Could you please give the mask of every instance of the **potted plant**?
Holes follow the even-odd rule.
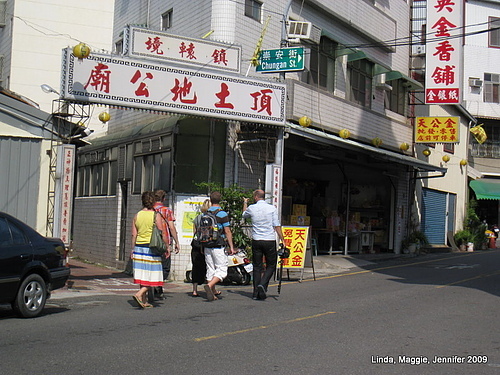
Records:
[[[477,204],[475,200],[471,199],[469,202],[464,220],[464,225],[463,230],[458,231],[455,235],[455,241],[462,251],[464,251],[466,246],[468,251],[472,251],[475,249],[481,249],[486,246],[488,240],[485,233],[486,228],[476,212]]]
[[[414,230],[408,234],[408,236],[403,239],[401,246],[403,250],[407,250],[410,253],[414,253],[420,250],[421,247],[429,244],[428,238],[426,236],[423,232],[418,230]]]
[[[474,243],[474,235],[471,231],[467,229],[462,229],[464,230],[457,231],[454,236],[454,238],[455,242],[460,249],[462,251],[466,251],[468,247],[469,249],[470,247],[473,251],[473,245],[468,245],[472,243]]]

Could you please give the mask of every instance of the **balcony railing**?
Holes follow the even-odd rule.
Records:
[[[471,153],[473,157],[496,158],[500,159],[500,141],[493,141],[487,140],[484,144],[472,143],[472,148]]]

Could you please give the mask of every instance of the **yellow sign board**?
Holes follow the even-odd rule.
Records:
[[[417,117],[415,127],[415,143],[459,143],[459,131],[460,117]]]
[[[290,269],[303,269],[305,264],[306,251],[307,247],[309,231],[309,227],[291,226],[283,226],[282,230],[284,237],[285,242],[285,246],[290,250],[290,254],[289,258],[283,259],[283,267]]]

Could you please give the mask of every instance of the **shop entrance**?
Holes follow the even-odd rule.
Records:
[[[303,139],[287,139],[285,149],[283,183],[283,198],[282,223],[289,225],[306,225],[311,227],[313,236],[316,241],[318,254],[373,253],[393,251],[392,239],[391,235],[394,209],[394,188],[389,178],[384,174],[385,168],[377,168],[370,162],[368,156],[331,146],[323,147]]]

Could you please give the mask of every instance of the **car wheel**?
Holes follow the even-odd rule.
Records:
[[[17,314],[26,318],[31,318],[40,314],[45,305],[47,297],[47,287],[45,282],[41,276],[37,274],[31,274],[23,280],[17,294],[16,299],[13,304],[13,307]]]

